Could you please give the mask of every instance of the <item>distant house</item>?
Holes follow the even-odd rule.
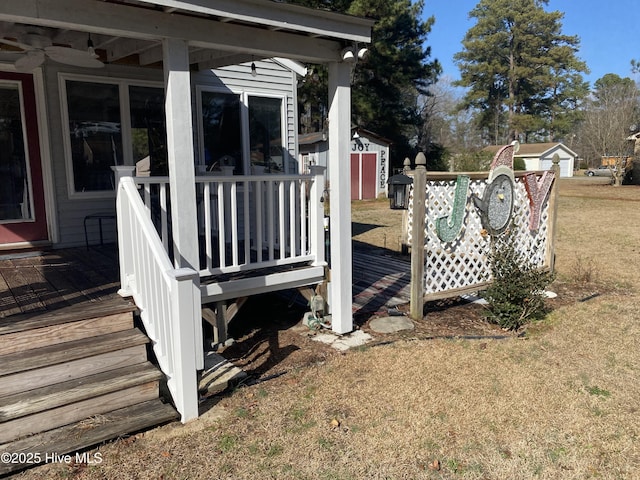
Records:
[[[355,200],[376,198],[387,191],[387,180],[389,176],[389,153],[390,141],[370,131],[354,126],[351,131],[351,150],[350,154],[351,176],[351,199]],[[328,140],[326,132],[313,132],[308,134],[300,134],[298,138],[299,148],[299,167],[301,172],[308,172],[310,166],[315,165],[323,166],[328,168],[327,155],[328,147]],[[326,173],[328,179],[329,170]]]
[[[558,142],[550,142],[546,143],[541,143],[521,144],[514,158],[523,158],[526,170],[547,170],[551,168],[552,164],[552,158],[557,154],[560,158],[560,176],[564,178],[573,176],[574,166],[579,155],[570,149],[562,143]],[[490,146],[483,149],[492,153],[496,153],[500,146]]]

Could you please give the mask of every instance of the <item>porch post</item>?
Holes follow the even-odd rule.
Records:
[[[171,204],[171,217],[175,262],[177,267],[199,270],[198,240],[196,214],[195,171],[191,99],[191,88],[187,42],[181,40],[165,38],[163,42],[163,59],[166,97],[165,103],[170,194]]]
[[[194,158],[191,89],[188,44],[183,40],[163,38],[163,63],[165,82],[165,105],[171,213],[171,222],[174,251],[174,263],[176,268],[190,268],[199,272],[199,258],[195,180],[195,162]],[[203,334],[201,316],[193,314],[193,348],[197,370],[204,368]],[[193,287],[199,290],[199,278],[197,274],[193,280]]]
[[[329,91],[329,131],[328,140],[329,144],[330,218],[330,260],[331,270],[329,296],[333,331],[339,334],[347,333],[353,330],[352,299],[352,256],[350,166],[351,99],[350,82],[351,64],[342,62],[331,62],[328,69]]]

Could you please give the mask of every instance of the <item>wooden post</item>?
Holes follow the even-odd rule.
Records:
[[[555,265],[555,252],[556,236],[557,229],[556,225],[557,221],[558,199],[558,192],[560,176],[560,165],[559,167],[560,158],[557,153],[552,156],[552,170],[554,173],[554,182],[549,197],[549,215],[551,215],[548,236],[548,247],[547,254],[550,271],[554,271]]]
[[[353,331],[352,294],[352,257],[350,164],[351,100],[350,82],[351,64],[343,62],[330,62],[329,67],[329,136],[329,173],[331,206],[330,211],[330,261],[331,265],[330,302],[332,321],[332,330],[339,335]]]
[[[163,61],[165,77],[165,101],[168,159],[172,215],[171,219],[173,238],[175,263],[176,267],[186,267],[199,271],[199,263],[195,179],[195,164],[194,160],[191,91],[188,44],[184,40],[163,39]]]
[[[410,317],[415,320],[421,320],[423,317],[424,295],[424,262],[425,256],[424,249],[425,235],[424,231],[425,227],[426,207],[426,158],[423,152],[419,152],[415,159],[416,165],[414,173],[413,186],[414,190],[413,199],[413,213],[411,255],[410,311]]]

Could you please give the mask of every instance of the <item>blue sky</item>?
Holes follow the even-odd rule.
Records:
[[[584,77],[591,83],[608,73],[615,73],[623,77],[630,77],[638,80],[638,76],[631,73],[630,59],[640,59],[640,26],[638,15],[640,8],[640,0],[550,0],[545,10],[565,12],[562,22],[562,33],[568,35],[577,35],[580,39],[580,50],[577,56],[584,61],[592,72]],[[453,55],[462,50],[461,41],[467,31],[473,24],[468,18],[468,13],[477,4],[479,0],[425,0],[424,17],[435,16],[435,23],[427,39],[427,45],[431,46],[431,58],[437,58],[443,66],[443,75],[459,80],[459,70],[453,62]]]

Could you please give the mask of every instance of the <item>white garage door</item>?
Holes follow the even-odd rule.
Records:
[[[564,178],[573,176],[572,163],[570,159],[560,159],[560,177]],[[541,160],[541,170],[546,170],[551,169],[552,165],[552,161],[550,160]]]

